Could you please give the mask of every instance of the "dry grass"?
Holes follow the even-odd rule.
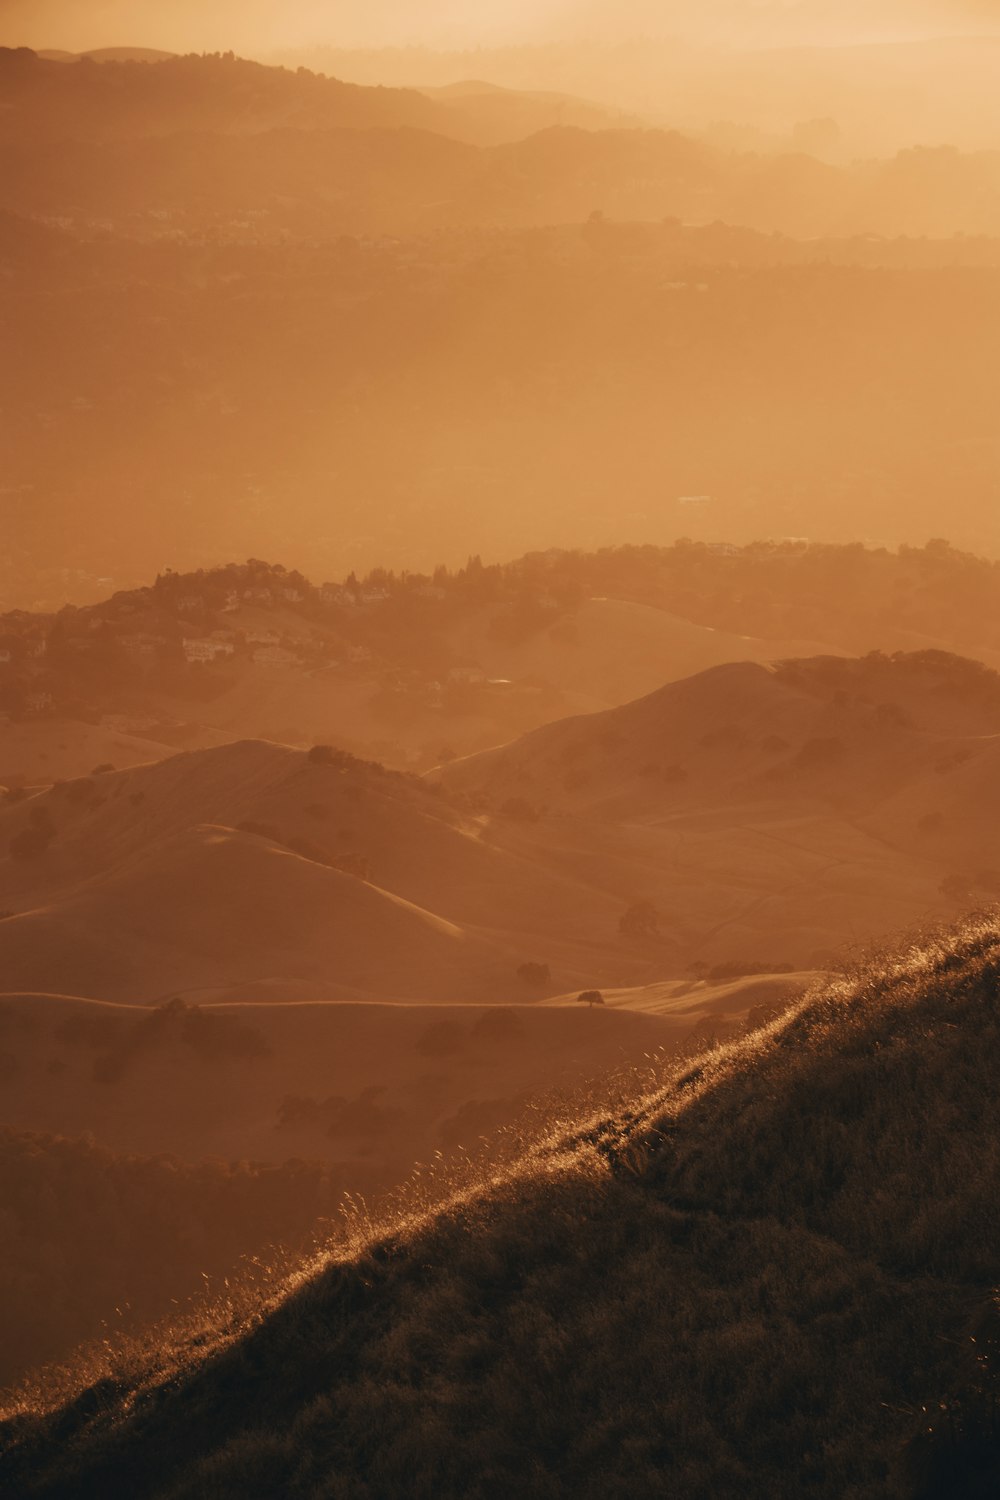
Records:
[[[389,1226],[358,1221],[355,1242],[331,1255],[288,1290],[94,1384],[54,1411],[23,1409],[6,1424],[0,1477],[23,1496],[192,1497],[497,1497],[810,1497],[825,1500],[995,1493],[996,1455],[983,1431],[992,1375],[969,1355],[969,1336],[1000,1279],[1000,1107],[998,1103],[1000,930],[981,918],[837,982],[752,1039],[712,1053],[614,1113],[553,1135],[476,1190],[463,1189],[434,1213],[418,1200]],[[943,1403],[947,1419],[929,1420],[925,1410]]]

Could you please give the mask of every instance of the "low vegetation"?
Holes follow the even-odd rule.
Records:
[[[175,1310],[182,1301],[220,1284],[263,1253],[273,1260],[275,1244],[302,1250],[337,1212],[342,1183],[336,1171],[323,1165],[291,1161],[280,1166],[216,1161],[188,1164],[169,1156],[118,1155],[87,1140],[76,1140],[0,1126],[0,1280],[4,1288],[4,1328],[0,1346],[0,1387],[18,1379],[39,1362],[67,1359],[77,1345],[134,1330]]]
[[[80,1388],[13,1400],[1,1437],[0,1480],[24,1496],[181,1497],[457,1496],[716,1497],[912,1500],[996,1493],[1000,1458],[988,1421],[996,1399],[996,1289],[1000,1280],[1000,1097],[1000,926],[984,917],[863,966],[742,1042],[694,1060],[620,1110],[557,1133],[521,1161],[427,1215],[415,1207],[377,1225],[360,1216],[354,1245],[326,1258],[248,1315],[223,1311],[195,1334],[107,1365]]]

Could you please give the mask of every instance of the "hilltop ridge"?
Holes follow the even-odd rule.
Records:
[[[108,1498],[236,1496],[261,1486],[291,1497],[407,1495],[556,1496],[685,1496],[918,1496],[990,1494],[999,1457],[976,1424],[997,1372],[975,1361],[968,1330],[996,1321],[1000,1114],[994,1080],[1000,1061],[1000,927],[983,918],[889,956],[811,996],[760,1035],[674,1071],[663,1086],[613,1117],[589,1121],[536,1149],[519,1168],[434,1212],[370,1230],[244,1321],[221,1319],[149,1366],[113,1369],[51,1414],[15,1406],[4,1430],[3,1476],[40,1500],[95,1490]],[[921,1417],[942,1401],[946,1421]]]

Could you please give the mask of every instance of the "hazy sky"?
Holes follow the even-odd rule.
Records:
[[[78,49],[116,44],[157,46],[172,50],[234,50],[260,55],[272,49],[317,43],[344,46],[425,44],[451,46],[651,34],[682,33],[738,42],[833,41],[942,33],[994,32],[1000,29],[1000,0],[472,0],[238,0],[27,0],[0,0],[0,40],[3,44]]]

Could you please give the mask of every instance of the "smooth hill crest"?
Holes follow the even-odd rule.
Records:
[[[366,1228],[280,1298],[242,1318],[226,1312],[165,1353],[105,1371],[61,1406],[12,1406],[0,1475],[40,1500],[98,1491],[105,1500],[279,1492],[288,1496],[406,1494],[414,1496],[609,1494],[654,1494],[788,1496],[787,1444],[803,1434],[796,1494],[921,1496],[994,1491],[999,1456],[976,1423],[997,1377],[976,1360],[969,1333],[995,1342],[999,1182],[996,1154],[983,1147],[1000,1125],[995,1078],[1000,1062],[1000,928],[992,917],[925,940],[814,993],[762,1034],[685,1066],[618,1116],[591,1121],[538,1147],[515,1169],[437,1210]],[[804,1440],[822,1430],[822,1451]]]
[[[479,821],[430,784],[321,746],[308,753],[258,741],[245,741],[66,783],[0,808],[0,897],[8,913],[0,925],[0,946],[9,988],[150,1003],[169,992],[232,989],[234,1000],[262,979],[282,982],[290,999],[324,984],[328,998],[509,1000],[519,987],[515,969],[543,942],[557,956],[564,984],[584,988],[609,948],[594,940],[594,928],[613,934],[619,903],[612,894],[583,886],[577,877],[539,870],[524,853],[487,838]],[[617,971],[639,983],[647,966],[626,956]]]
[[[286,998],[366,998],[510,1003],[593,988],[647,986],[719,964],[749,962],[740,972],[825,969],[839,948],[932,916],[945,919],[1000,890],[991,830],[981,802],[1000,754],[1000,676],[942,651],[712,668],[615,710],[556,722],[498,749],[443,766],[427,779],[395,773],[321,746],[309,752],[247,740],[81,779],[0,805],[0,956],[8,988],[152,1003],[178,991],[238,1000],[262,980],[286,987]]]
[[[731,662],[670,684],[620,707],[544,725],[509,745],[456,760],[432,773],[448,791],[484,796],[493,806],[506,797],[534,798],[539,805],[612,816],[728,795],[748,800],[828,798],[866,812],[908,784],[934,780],[939,791],[957,769],[984,755],[991,762],[1000,740],[1000,674],[978,663],[939,650],[860,657],[821,657],[772,663]]]

